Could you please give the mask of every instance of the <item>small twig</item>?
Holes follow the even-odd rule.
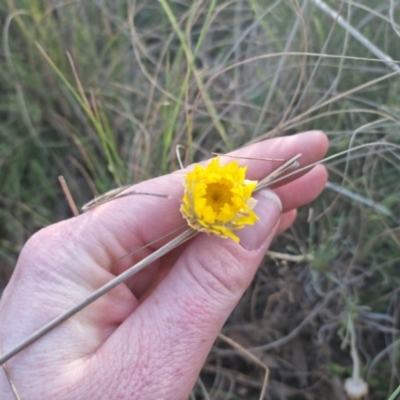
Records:
[[[57,177],[59,178],[58,179],[65,195],[69,205],[72,212],[75,217],[79,215],[79,212],[73,199],[72,195],[66,182],[64,177],[61,175]]]
[[[243,354],[249,359],[261,367],[265,370],[265,374],[261,393],[259,399],[264,399],[267,386],[269,377],[269,367],[259,360],[256,356],[233,340],[221,333],[219,333],[218,337],[226,342],[231,346],[242,353]]]
[[[164,194],[145,192],[137,192],[133,190],[125,193],[121,194],[120,193],[125,190],[132,185],[127,185],[110,191],[100,196],[99,196],[82,206],[82,211],[87,211],[104,204],[114,200],[133,195],[153,196],[157,197],[170,199],[172,197],[168,195]]]
[[[185,149],[185,146],[178,144],[175,149],[178,162],[181,169],[185,169],[184,168],[181,157],[180,153],[180,149]]]
[[[308,255],[293,255],[271,251],[267,251],[266,255],[272,258],[272,259],[276,259],[293,262],[298,263],[307,260]]]

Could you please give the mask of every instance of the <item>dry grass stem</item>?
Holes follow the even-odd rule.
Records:
[[[172,197],[166,194],[144,192],[130,191],[123,193],[122,192],[128,189],[132,185],[125,185],[127,186],[120,187],[107,192],[99,196],[82,206],[82,211],[87,211],[111,201],[130,196],[134,195],[145,196],[151,196],[169,199]]]
[[[59,176],[58,179],[59,181],[66,198],[72,212],[75,217],[79,215],[79,212],[73,198],[68,186],[63,176]]]
[[[274,251],[267,251],[266,255],[275,260],[280,260],[292,262],[297,263],[299,263],[307,260],[307,255],[294,255],[282,253]]]
[[[259,398],[260,400],[264,399],[268,383],[269,375],[269,369],[267,365],[266,365],[253,354],[242,346],[230,338],[225,335],[221,333],[219,333],[218,338],[219,338],[224,341],[237,350],[243,355],[251,361],[258,365],[265,370],[265,374],[261,392]]]

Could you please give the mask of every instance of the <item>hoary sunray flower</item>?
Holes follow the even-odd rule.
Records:
[[[239,167],[237,160],[220,166],[218,156],[206,166],[196,165],[193,170],[187,173],[184,178],[185,191],[181,207],[181,211],[190,226],[195,230],[233,239],[237,243],[240,238],[231,231],[240,229],[247,225],[253,225],[258,219],[253,209],[257,201],[251,197],[258,182],[245,179],[247,167]]]

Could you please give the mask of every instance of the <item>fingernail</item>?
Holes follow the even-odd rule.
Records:
[[[242,230],[239,230],[235,232],[240,239],[240,244],[246,249],[250,251],[255,251],[261,248],[266,241],[271,239],[271,234],[279,221],[282,210],[282,205],[278,196],[272,190],[263,190],[254,195],[254,198],[258,200],[254,210],[259,219],[253,226],[248,226]]]

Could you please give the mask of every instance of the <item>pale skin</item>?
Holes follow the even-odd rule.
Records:
[[[288,228],[295,219],[297,208],[315,199],[323,189],[327,178],[326,169],[320,165],[300,175],[283,182],[271,192],[256,195],[258,202],[255,210],[260,219],[255,225],[236,232],[241,238],[239,245],[231,240],[200,234],[120,285],[7,362],[7,368],[21,399],[187,399],[213,343],[224,323],[250,283],[274,236]],[[179,199],[183,196],[182,171],[137,184],[134,190],[167,194],[173,199],[144,196],[128,196],[105,204],[79,216],[48,227],[33,235],[21,252],[14,274],[0,302],[0,348],[4,354],[32,333],[169,240],[165,239],[117,263],[113,262],[130,251],[151,242],[185,223],[179,212]],[[289,159],[301,152],[300,166],[321,160],[328,147],[328,140],[322,132],[312,131],[290,137],[271,139],[234,152],[237,156]],[[247,179],[259,180],[281,164],[269,161],[240,160],[240,165],[248,165]],[[14,399],[4,372],[0,369],[0,391],[2,399]],[[154,282],[161,271],[170,271],[156,287]]]

